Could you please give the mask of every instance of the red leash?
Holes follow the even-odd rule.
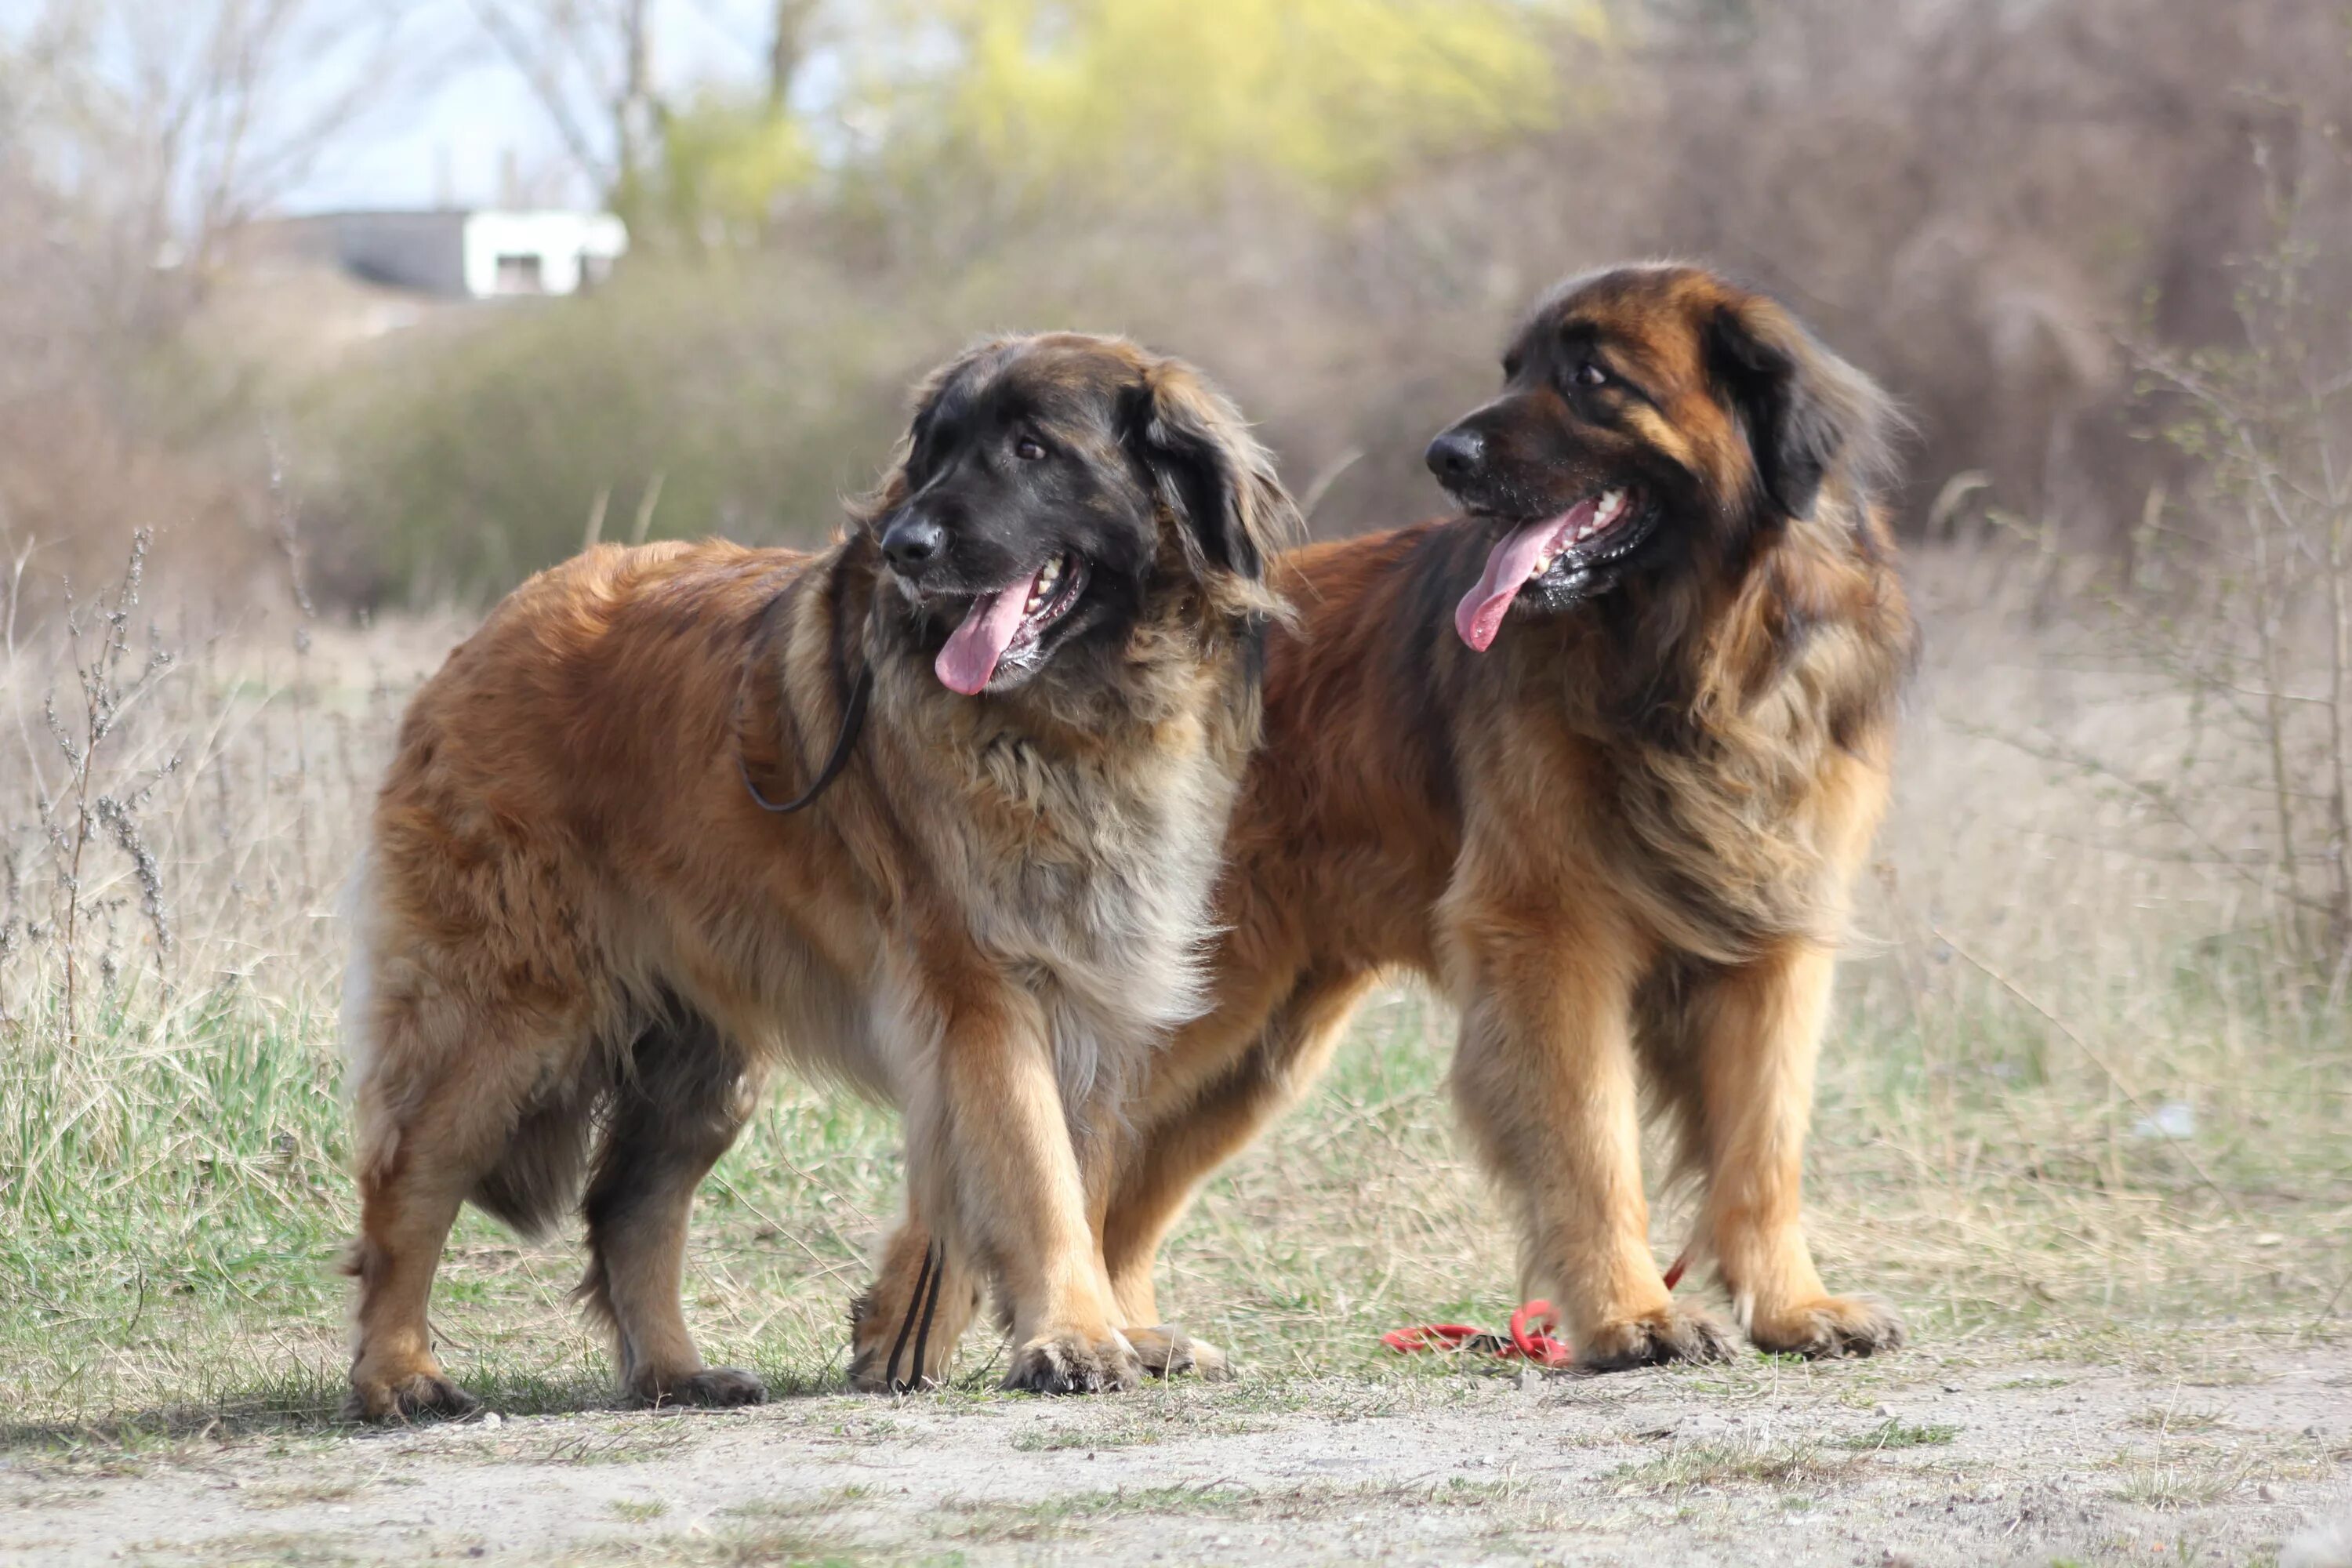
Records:
[[[1563,1366],[1572,1360],[1571,1347],[1544,1331],[1558,1325],[1549,1302],[1539,1300],[1524,1303],[1511,1317],[1507,1336],[1460,1324],[1430,1324],[1391,1331],[1381,1336],[1383,1344],[1401,1354],[1427,1351],[1469,1352],[1490,1354],[1505,1359],[1524,1359],[1545,1367]]]
[[[1492,1354],[1501,1359],[1523,1359],[1544,1368],[1565,1366],[1574,1359],[1571,1345],[1548,1331],[1558,1327],[1557,1316],[1549,1300],[1528,1300],[1510,1316],[1507,1336],[1462,1324],[1428,1324],[1390,1331],[1381,1336],[1383,1345],[1400,1354],[1433,1351]],[[1670,1291],[1681,1281],[1690,1256],[1686,1248],[1664,1275],[1664,1283]]]

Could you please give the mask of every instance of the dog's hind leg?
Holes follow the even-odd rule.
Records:
[[[764,1385],[749,1371],[705,1365],[683,1321],[680,1294],[688,1223],[695,1190],[733,1142],[750,1113],[756,1084],[741,1052],[700,1015],[676,1005],[638,1037],[614,1090],[613,1107],[583,1205],[592,1262],[578,1293],[613,1333],[619,1379],[628,1395],[646,1404],[745,1405],[764,1399]]]
[[[426,1308],[441,1252],[463,1200],[496,1177],[525,1124],[530,1088],[546,1080],[548,1064],[562,1060],[562,1043],[515,1017],[490,1016],[440,996],[409,994],[372,1005],[352,1083],[362,1230],[346,1266],[358,1279],[354,1353],[346,1415],[371,1420],[465,1413],[477,1402],[447,1377],[431,1350]],[[519,1209],[520,1189],[509,1185],[509,1210]]]
[[[361,1232],[345,1266],[358,1279],[354,1351],[345,1416],[372,1421],[467,1412],[478,1403],[446,1376],[431,1349],[425,1311],[438,1259],[470,1182],[470,1174],[441,1164],[434,1148],[440,1142],[427,1126],[413,1138],[404,1136],[392,1158],[360,1173]]]

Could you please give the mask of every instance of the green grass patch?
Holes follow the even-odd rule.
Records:
[[[1954,1442],[1962,1428],[1957,1425],[1939,1423],[1911,1424],[1896,1419],[1890,1419],[1866,1432],[1836,1440],[1834,1447],[1858,1452],[1876,1452],[1893,1449],[1948,1446]]]

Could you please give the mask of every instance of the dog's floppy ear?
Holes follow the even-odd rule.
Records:
[[[1763,491],[1773,506],[1793,520],[1810,516],[1824,481],[1842,472],[1864,488],[1880,482],[1887,470],[1889,440],[1901,421],[1885,394],[1864,374],[1821,346],[1790,314],[1769,300],[1751,296],[1716,306],[1704,329],[1707,367],[1727,406],[1739,414]]]
[[[1127,423],[1130,437],[1187,535],[1187,552],[1199,563],[1252,583],[1262,582],[1269,557],[1304,538],[1304,521],[1276,473],[1272,457],[1254,437],[1234,405],[1191,367],[1177,360],[1160,359],[1146,367],[1142,384],[1132,393]]]

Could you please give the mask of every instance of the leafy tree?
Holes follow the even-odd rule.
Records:
[[[782,200],[808,184],[819,168],[810,137],[798,119],[765,102],[744,104],[708,91],[665,120],[658,179],[644,182],[635,195],[633,216],[640,228],[647,217],[659,217],[671,231],[708,245],[753,241],[763,232]]]
[[[1239,171],[1275,177],[1306,189],[1345,195],[1376,186],[1414,156],[1543,125],[1557,109],[1550,43],[1559,28],[1598,34],[1602,14],[1585,0],[937,0],[917,9],[932,13],[942,65],[899,106],[932,133],[915,137],[920,154],[976,160],[1000,176],[1037,187],[1097,186],[1201,192]]]

